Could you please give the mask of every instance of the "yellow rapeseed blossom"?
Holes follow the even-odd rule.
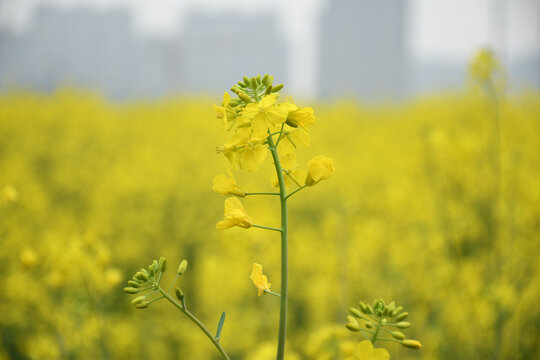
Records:
[[[271,285],[268,281],[267,276],[262,274],[262,265],[257,263],[253,263],[252,271],[250,277],[256,287],[258,292],[258,296],[264,295],[266,290],[269,290]]]
[[[240,201],[235,197],[229,197],[225,201],[224,219],[216,224],[216,229],[225,229],[230,228],[236,226],[244,228],[249,228],[253,225],[251,219],[247,213],[244,209]]]
[[[19,197],[19,194],[17,190],[14,186],[10,185],[6,185],[2,190],[2,196],[3,200],[7,203],[16,203]]]
[[[498,61],[493,54],[491,50],[486,49],[482,49],[475,54],[471,62],[469,70],[470,73],[473,78],[481,82],[485,82],[488,81],[496,70],[500,69],[500,65]]]
[[[37,253],[31,248],[29,247],[25,247],[20,254],[20,259],[21,263],[24,268],[30,268],[34,266],[38,263],[39,258]]]
[[[314,111],[311,107],[307,107],[299,108],[296,104],[287,102],[282,104],[280,106],[288,111],[286,123],[290,126],[295,128],[299,126],[307,130],[308,126],[312,125],[315,121]]]
[[[229,103],[231,99],[230,95],[226,92],[225,92],[223,97],[223,101],[222,106],[220,106],[214,105],[214,109],[216,110],[218,119],[222,119],[222,125],[224,129],[227,129],[228,122],[234,119],[234,111],[229,107]]]
[[[283,123],[287,120],[288,112],[287,110],[275,104],[276,100],[276,94],[272,94],[265,96],[259,103],[251,103],[247,105],[241,113],[251,119],[252,122],[253,138],[258,139],[266,138],[268,130]]]
[[[354,355],[345,360],[386,360],[390,359],[390,356],[386,349],[378,348],[374,349],[372,344],[369,340],[365,340],[360,342],[356,345]]]
[[[233,195],[241,197],[245,197],[245,191],[237,185],[233,175],[229,169],[227,176],[226,174],[220,174],[214,177],[213,182],[213,190],[218,193],[224,195]]]
[[[310,160],[308,164],[308,174],[305,183],[308,186],[312,186],[316,184],[320,181],[328,178],[332,175],[334,171],[334,167],[333,160],[330,158],[322,155],[318,155]]]

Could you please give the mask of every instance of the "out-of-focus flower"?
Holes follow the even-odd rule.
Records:
[[[316,184],[320,181],[328,178],[332,175],[334,171],[334,167],[333,160],[330,158],[322,155],[318,155],[309,161],[308,166],[308,174],[306,178],[305,184],[308,186],[312,186]]]
[[[3,199],[6,203],[13,203],[17,202],[19,198],[19,194],[17,190],[14,186],[10,185],[6,185],[2,190],[1,195]]]
[[[386,349],[378,348],[374,349],[372,344],[369,340],[365,340],[358,343],[355,348],[354,355],[347,358],[346,360],[386,360],[390,359],[390,356]]]
[[[487,49],[482,49],[475,54],[470,64],[469,71],[472,77],[480,82],[484,82],[488,81],[496,70],[500,69],[500,64],[496,58],[491,50]]]
[[[229,104],[231,99],[230,95],[226,92],[225,91],[223,98],[222,106],[220,106],[214,105],[214,110],[215,108],[217,114],[217,118],[222,120],[222,125],[224,129],[226,129],[229,121],[233,120],[234,118],[234,111],[230,108]]]
[[[269,290],[271,285],[268,281],[267,276],[262,274],[262,265],[257,263],[254,263],[252,268],[252,272],[251,273],[250,278],[257,289],[258,292],[258,296],[264,295],[266,290]]]
[[[252,220],[244,209],[240,201],[235,197],[229,197],[225,201],[224,219],[217,223],[216,228],[219,229],[225,229],[230,228],[236,226],[244,228],[250,228],[252,225]]]
[[[32,249],[28,247],[25,247],[20,254],[20,259],[21,263],[24,268],[30,268],[36,265],[38,261],[38,254]]]
[[[224,195],[233,195],[241,197],[245,197],[245,191],[237,185],[233,175],[229,169],[227,176],[226,174],[220,174],[214,177],[213,182],[213,190],[218,193]]]

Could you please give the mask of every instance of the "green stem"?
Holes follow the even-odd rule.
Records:
[[[280,317],[278,339],[277,360],[283,360],[285,352],[286,329],[287,313],[288,287],[288,221],[287,200],[285,184],[283,173],[276,147],[270,134],[267,139],[274,163],[279,185],[280,195],[281,217],[281,286],[280,309]]]
[[[279,196],[281,194],[279,193],[263,192],[254,192],[252,193],[245,193],[246,196],[253,195],[275,195]]]
[[[168,294],[159,286],[159,290],[165,298],[169,301],[182,312],[193,322],[200,328],[211,341],[220,353],[224,359],[230,360],[229,356],[227,355],[225,351],[222,347],[218,340],[216,340],[210,331],[206,328],[202,322],[195,317],[192,313],[187,310],[185,306],[185,301],[184,306],[180,305],[177,301]]]
[[[371,341],[373,345],[374,345],[377,340],[377,337],[381,327],[381,323],[379,322],[377,325],[373,334],[372,340]]]
[[[253,227],[269,230],[281,232],[283,231],[282,229],[270,227],[259,225],[253,224],[252,227]]]
[[[307,185],[303,185],[305,186],[302,186],[299,188],[295,190],[286,196],[286,200],[287,199],[299,191],[305,188],[306,186],[307,188]]]
[[[267,289],[265,290],[264,291],[264,292],[269,294],[272,295],[279,297],[281,297],[281,295],[277,293],[271,291]]]

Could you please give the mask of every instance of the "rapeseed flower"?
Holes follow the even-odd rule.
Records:
[[[262,274],[262,265],[257,263],[253,263],[252,271],[250,277],[256,287],[258,292],[258,296],[264,295],[266,291],[270,289],[271,284],[269,283],[268,282],[267,276]]]
[[[217,114],[217,118],[222,120],[222,125],[224,129],[227,129],[228,122],[234,120],[234,117],[235,113],[229,105],[231,99],[230,95],[226,92],[225,92],[223,97],[223,101],[221,106],[214,105],[214,109],[216,110]]]
[[[482,49],[475,54],[470,64],[469,71],[472,77],[477,80],[481,82],[485,82],[489,80],[492,76],[495,71],[500,69],[501,66],[491,50],[486,49]]]
[[[264,97],[260,102],[247,104],[241,114],[251,119],[252,137],[256,139],[261,139],[266,138],[269,129],[271,129],[282,124],[287,120],[288,112],[287,110],[275,104],[276,100],[276,94],[271,94]]]
[[[355,348],[354,355],[346,358],[346,360],[389,360],[390,356],[386,349],[380,348],[374,349],[372,344],[369,340],[365,340],[358,343]]]
[[[250,228],[253,224],[251,219],[247,213],[244,209],[240,201],[235,197],[230,197],[225,200],[224,219],[217,223],[216,226],[217,229],[225,229],[230,228],[236,226],[244,228]]]
[[[237,185],[233,175],[229,169],[227,176],[226,174],[220,174],[214,177],[213,182],[213,189],[214,191],[223,195],[233,195],[241,197],[245,197],[245,191]]]
[[[308,186],[312,186],[316,184],[320,181],[328,178],[332,175],[334,171],[334,167],[333,160],[330,158],[322,155],[318,155],[309,161],[308,166],[308,174],[306,178],[305,184]]]

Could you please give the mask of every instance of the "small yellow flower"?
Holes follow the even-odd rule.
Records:
[[[292,103],[284,103],[280,106],[289,112],[286,121],[287,125],[295,128],[299,126],[307,130],[308,126],[312,125],[315,121],[314,110],[310,107],[306,107],[300,108]]]
[[[287,120],[288,112],[287,110],[275,104],[276,100],[276,94],[272,94],[265,96],[259,103],[251,103],[246,106],[241,114],[251,119],[252,123],[251,127],[253,131],[252,138],[259,139],[266,138],[268,129],[281,124]]]
[[[254,263],[252,269],[251,276],[250,274],[250,279],[252,280],[258,291],[258,296],[264,295],[265,294],[265,290],[269,290],[271,285],[268,281],[267,276],[262,274],[262,265],[258,264],[259,263]]]
[[[481,82],[485,82],[489,80],[492,76],[495,71],[499,70],[501,66],[491,50],[487,49],[482,49],[475,54],[470,64],[469,71],[472,77],[477,80]]]
[[[230,108],[229,103],[231,99],[230,95],[226,92],[225,92],[223,97],[223,101],[222,106],[220,106],[214,105],[214,109],[216,110],[217,116],[218,119],[222,119],[222,125],[225,130],[227,127],[228,121],[234,119],[234,111]]]
[[[233,195],[241,197],[245,197],[245,191],[236,184],[234,177],[231,171],[229,169],[228,175],[220,174],[214,177],[213,182],[213,190],[218,193],[224,195]]]
[[[320,181],[328,178],[332,175],[334,171],[334,167],[333,160],[330,158],[322,155],[318,155],[309,161],[308,166],[308,174],[306,178],[305,184],[308,186],[312,186],[316,184]]]
[[[216,224],[216,229],[225,229],[230,228],[236,226],[244,228],[249,228],[253,225],[251,219],[247,213],[244,209],[240,201],[235,197],[229,197],[225,201],[224,219]]]
[[[356,345],[354,355],[346,359],[349,360],[389,360],[390,356],[386,349],[380,348],[374,349],[372,344],[369,340],[365,340],[360,342]]]

